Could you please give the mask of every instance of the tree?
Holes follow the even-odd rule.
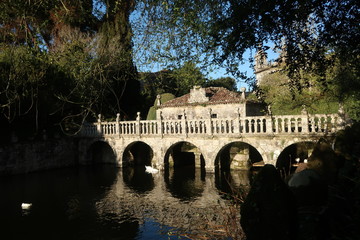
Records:
[[[139,84],[137,80],[137,71],[132,60],[131,28],[129,18],[134,6],[134,1],[116,0],[74,0],[42,0],[34,1],[6,0],[0,2],[0,65],[1,71],[0,78],[0,106],[1,120],[6,119],[10,125],[14,124],[21,125],[25,122],[24,115],[28,119],[37,119],[32,127],[34,134],[38,134],[40,130],[48,127],[49,119],[59,124],[65,132],[72,132],[77,131],[87,116],[96,116],[98,112],[106,116],[114,116],[118,112],[130,118],[134,116],[136,111],[133,106],[138,102]]]
[[[206,79],[200,69],[197,67],[195,63],[188,61],[190,62],[185,62],[183,66],[176,68],[171,72],[170,77],[173,78],[176,84],[176,96],[180,96],[189,93],[191,88],[193,88],[193,86],[197,85],[201,86],[205,84]]]
[[[228,77],[220,77],[220,78],[209,80],[206,82],[205,87],[223,87],[231,91],[237,91],[236,81],[234,78]]]
[[[360,87],[360,83],[352,68],[345,65],[341,65],[339,60],[333,67],[328,69],[324,76],[318,74],[313,72],[309,73],[306,71],[300,71],[300,78],[296,87],[286,73],[286,68],[281,65],[277,67],[277,71],[266,75],[258,86],[258,91],[266,104],[271,106],[272,114],[299,114],[304,107],[311,113],[336,113],[339,109],[339,104],[343,107],[348,116],[355,120],[360,120],[359,109],[360,106],[358,90]]]
[[[206,79],[204,75],[198,67],[192,62],[186,62],[181,67],[164,70],[154,73],[150,73],[148,72],[140,74],[140,78],[142,83],[142,94],[145,100],[143,104],[142,112],[147,112],[148,108],[152,106],[152,102],[155,100],[157,95],[165,93],[170,93],[177,97],[181,96],[185,94],[189,93],[191,88],[196,85],[205,86]]]
[[[321,85],[317,81],[318,76],[307,74],[301,78],[300,85],[301,83],[301,90],[291,87],[291,81],[284,71],[279,71],[265,76],[258,90],[263,101],[269,106],[271,106],[271,110],[272,114],[279,115],[289,114],[294,115],[300,114],[304,107],[310,114],[322,113],[320,114],[336,113],[339,107],[338,100],[330,92],[324,92]]]

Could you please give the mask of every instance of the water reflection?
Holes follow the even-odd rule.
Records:
[[[123,168],[123,180],[126,185],[133,190],[139,193],[145,193],[152,190],[154,187],[154,181],[152,175],[145,172],[145,166],[140,166],[136,167],[129,167]]]
[[[217,189],[223,193],[230,194],[235,194],[242,190],[243,186],[249,186],[250,182],[249,181],[252,177],[251,173],[252,172],[243,170],[233,171],[221,171],[217,169],[215,176],[216,176],[215,183]]]
[[[167,190],[171,193],[173,197],[177,198],[183,201],[192,201],[196,199],[201,196],[204,189],[205,182],[205,178],[201,176],[201,169],[193,166],[184,166],[180,167],[175,168],[177,169],[171,168],[165,171],[164,179],[166,184]]]
[[[118,169],[111,165],[96,165],[85,168],[60,170],[0,178],[0,225],[3,231],[0,235],[2,239],[112,239],[179,239],[177,235],[173,236],[169,233],[179,229],[183,232],[195,231],[203,227],[205,219],[209,220],[206,224],[223,224],[223,208],[228,203],[222,198],[218,190],[225,191],[225,181],[213,174],[206,174],[195,168],[172,169],[156,174],[146,174],[144,168],[138,168]],[[240,187],[246,177],[240,174],[231,175],[231,184]],[[29,202],[33,204],[31,209],[26,214],[21,208],[21,202]]]

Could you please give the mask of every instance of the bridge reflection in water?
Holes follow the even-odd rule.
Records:
[[[226,181],[224,174],[217,174],[201,173],[201,169],[186,166],[177,168],[151,175],[146,173],[142,167],[138,166],[120,169],[112,165],[94,165],[76,169],[69,169],[15,176],[2,178],[0,182],[0,223],[3,229],[0,235],[2,239],[125,239],[178,239],[179,234],[203,229],[207,226],[214,226],[223,224],[228,202],[220,192],[239,188],[249,183],[247,172],[241,172],[233,171]],[[21,208],[21,202],[32,202],[32,208],[25,213]]]

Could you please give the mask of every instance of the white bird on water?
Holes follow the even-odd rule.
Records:
[[[32,204],[33,203],[22,203],[21,206],[22,209],[25,210],[29,210],[31,208]]]
[[[145,166],[145,172],[150,173],[154,173],[154,174],[159,172],[159,170],[154,168],[150,166]]]

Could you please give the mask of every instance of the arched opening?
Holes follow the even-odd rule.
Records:
[[[165,168],[170,168],[175,167],[173,168],[184,167],[192,167],[190,166],[197,168],[205,169],[205,163],[204,158],[200,150],[194,145],[188,142],[178,142],[169,148],[165,155],[164,164],[165,164]]]
[[[188,142],[178,142],[169,148],[165,155],[164,164],[165,168],[164,177],[166,185],[170,193],[175,197],[185,201],[190,201],[195,199],[202,194],[205,182],[205,163],[204,158],[199,149],[194,145]]]
[[[316,143],[312,142],[298,142],[300,143],[295,143],[287,147],[282,151],[277,160],[276,165],[277,169],[281,170],[284,174],[288,174],[292,172],[298,165],[298,164],[303,162],[307,160],[311,153]]]
[[[154,180],[151,174],[145,172],[145,166],[151,166],[151,162],[153,157],[153,152],[150,146],[143,142],[138,141],[132,143],[125,148],[122,159],[123,163],[123,169],[122,167],[123,175],[123,179],[125,184],[130,188],[140,193],[144,193],[150,191],[154,188],[155,184],[154,185]]]
[[[216,169],[222,172],[227,172],[231,170],[248,170],[256,163],[263,161],[263,159],[261,155],[254,147],[249,144],[242,142],[233,142],[224,146],[219,152],[216,157],[215,161],[215,165]]]
[[[238,141],[227,144],[223,147],[218,153],[215,160],[215,183],[217,188],[222,192],[231,194],[238,193],[244,190],[244,186],[248,186],[249,184],[250,172],[247,170],[250,170],[254,163],[258,163],[263,161],[261,154],[253,147],[249,144],[242,142]]]
[[[124,151],[122,160],[123,162],[123,167],[132,166],[142,166],[140,167],[150,166],[153,156],[153,152],[150,146],[143,142],[137,141],[139,142],[134,142],[127,146]]]
[[[117,164],[116,157],[116,155],[113,150],[108,143],[101,141],[99,141],[92,144],[88,152],[88,157],[90,161],[90,163],[95,164]]]

